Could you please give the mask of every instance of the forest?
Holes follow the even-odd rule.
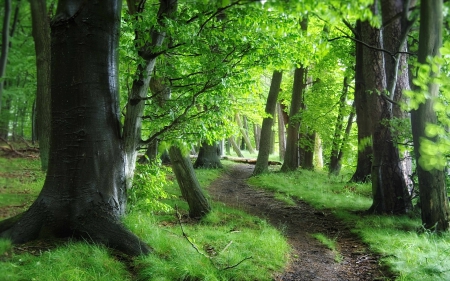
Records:
[[[353,1],[279,0],[101,0],[4,0],[1,10],[0,88],[0,275],[9,280],[314,280],[450,280],[450,263],[446,261],[450,247],[449,170],[450,31],[449,0],[357,0]]]

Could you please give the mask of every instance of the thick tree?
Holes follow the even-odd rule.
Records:
[[[252,175],[258,175],[268,171],[268,163],[271,145],[272,145],[272,128],[274,120],[274,116],[277,103],[278,94],[280,90],[280,88],[282,77],[282,71],[274,71],[268,96],[265,109],[266,116],[263,121],[261,132],[260,146],[255,167]]]
[[[220,157],[219,156],[220,149],[217,143],[213,143],[211,144],[206,141],[203,141],[199,150],[198,156],[194,164],[194,168],[208,168],[206,169],[213,168],[221,168],[223,167],[220,161]]]
[[[138,255],[147,253],[151,250],[137,237],[123,226],[120,220],[125,208],[125,167],[122,137],[121,139],[118,99],[118,46],[121,6],[121,0],[100,1],[62,0],[58,3],[55,17],[51,26],[51,89],[52,93],[50,150],[49,167],[43,188],[37,199],[25,213],[0,223],[0,236],[11,239],[13,243],[21,243],[44,236],[71,237],[81,237],[87,241],[105,244],[131,255]]]
[[[418,108],[411,111],[412,133],[413,133],[414,149],[419,186],[419,193],[420,197],[422,222],[425,228],[430,229],[434,228],[438,231],[447,231],[449,228],[449,208],[446,188],[444,171],[441,169],[427,167],[422,159],[424,151],[423,144],[425,141],[432,142],[437,142],[437,136],[429,137],[426,133],[426,126],[429,124],[437,124],[437,117],[433,107],[434,103],[434,98],[439,94],[439,85],[432,82],[428,84],[428,89],[424,103],[421,103]],[[439,49],[442,44],[442,17],[443,13],[442,8],[443,4],[442,0],[421,1],[420,16],[419,47],[418,62],[422,64],[428,64],[427,58],[432,57],[439,56]],[[436,76],[436,72],[431,72],[430,77]]]
[[[47,13],[46,0],[30,0],[32,21],[32,34],[34,39],[36,56],[37,78],[36,110],[37,139],[39,140],[39,149],[42,169],[47,171],[48,165],[49,148],[50,136],[50,103],[51,99],[50,84],[50,64],[51,60],[50,45],[50,20]]]

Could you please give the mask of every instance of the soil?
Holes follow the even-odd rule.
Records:
[[[274,198],[271,193],[258,189],[249,186],[246,181],[252,174],[254,166],[247,164],[236,164],[221,177],[213,182],[208,190],[213,199],[243,210],[258,217],[262,217],[285,233],[293,251],[290,255],[290,262],[284,273],[275,276],[274,280],[295,281],[342,280],[395,280],[388,270],[380,265],[378,256],[370,252],[368,248],[355,234],[351,233],[350,228],[344,223],[335,218],[330,212],[316,209],[301,201],[297,201],[295,206],[290,206],[285,203]],[[336,260],[336,254],[311,236],[316,233],[321,233],[330,238],[336,238],[338,252],[342,258]]]

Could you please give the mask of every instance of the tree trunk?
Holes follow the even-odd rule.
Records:
[[[302,168],[305,169],[310,170],[314,170],[314,148],[315,144],[316,132],[311,132],[306,134],[305,133],[306,143],[303,143],[302,147],[299,149],[303,150],[303,153],[304,157],[302,163]]]
[[[9,30],[11,14],[12,11],[11,6],[11,0],[4,0],[4,12],[2,32],[2,41],[0,59],[0,115],[2,110],[2,101],[4,84],[4,80],[6,69],[8,55],[9,47]]]
[[[274,120],[274,116],[277,103],[278,96],[282,79],[282,71],[274,71],[268,96],[265,109],[265,115],[268,117],[264,117],[261,131],[260,148],[258,154],[257,159],[253,173],[253,176],[268,172],[268,165],[270,150],[272,143],[272,128]]]
[[[209,169],[222,168],[222,165],[220,161],[219,154],[218,145],[214,143],[215,144],[210,144],[205,141],[203,141],[201,147],[200,147],[198,156],[194,164],[194,168],[205,168]]]
[[[125,143],[126,177],[127,187],[131,189],[137,155],[137,150],[141,143],[141,137],[142,117],[145,104],[145,99],[147,96],[152,72],[156,63],[156,57],[155,53],[162,44],[166,33],[158,31],[160,28],[153,27],[145,32],[136,28],[136,36],[135,40],[140,47],[138,51],[142,63],[138,65],[136,72],[137,78],[133,81],[127,104],[123,130],[123,136]],[[157,16],[158,26],[164,26],[164,19],[174,17],[177,9],[177,0],[160,0],[160,5]],[[127,0],[129,10],[130,14],[135,15],[137,20],[139,20],[142,7],[140,6],[140,2],[136,0]],[[141,42],[146,36],[151,38],[143,44]],[[145,33],[148,32],[150,36]]]
[[[336,122],[334,135],[332,143],[332,147],[329,164],[328,171],[329,169],[329,174],[335,175],[339,174],[341,168],[341,164],[338,158],[339,154],[339,149],[342,144],[341,138],[341,134],[343,127],[343,122],[345,111],[347,97],[348,91],[348,77],[344,77],[343,88],[340,98],[339,103],[339,110]]]
[[[363,62],[363,45],[357,42],[355,46],[356,55],[355,56],[355,98],[354,98],[356,114],[356,121],[358,129],[358,143],[357,166],[355,172],[350,180],[352,182],[366,182],[370,180],[372,161],[372,147],[370,144],[372,134],[371,127],[371,120],[369,114],[368,101],[367,103],[368,93],[365,89],[363,75],[364,71]],[[355,29],[356,31],[355,38],[362,41],[361,28],[361,22],[357,21]]]
[[[235,141],[234,136],[231,136],[229,139],[229,143],[230,143],[233,149],[239,158],[240,157],[244,157],[244,156],[240,150],[240,149],[236,142]]]
[[[302,67],[295,69],[294,76],[294,82],[292,94],[291,104],[289,117],[289,121],[287,129],[286,148],[283,165],[282,164],[281,170],[283,172],[296,170],[299,166],[299,147],[298,143],[299,137],[300,119],[299,115],[303,97],[303,91],[305,87],[304,80],[306,76],[306,68]]]
[[[248,151],[252,154],[256,153],[255,152],[249,138],[246,130],[244,127],[240,117],[239,113],[236,113],[235,115],[235,119],[238,126],[242,135],[243,139]]]
[[[211,211],[211,207],[202,190],[195,174],[193,166],[191,161],[189,157],[183,157],[181,150],[177,147],[171,146],[169,150],[169,154],[171,159],[172,167],[173,171],[175,175],[183,197],[187,202],[189,206],[189,216],[192,218],[200,218],[206,215]]]
[[[336,161],[337,165],[329,169],[329,174],[338,175],[339,175],[342,165],[341,165],[344,154],[345,146],[350,135],[351,130],[355,114],[355,110],[354,109],[355,103],[353,102],[352,106],[352,110],[348,118],[346,127],[342,141],[338,150],[338,155]]]
[[[37,137],[39,141],[39,148],[42,170],[47,170],[48,166],[48,162],[50,141],[50,105],[51,101],[50,82],[50,65],[51,55],[50,50],[50,21],[47,15],[46,0],[30,0],[32,21],[32,32],[35,44],[37,75],[36,113]]]
[[[261,128],[259,124],[253,124],[254,134],[255,144],[256,150],[259,150],[261,135]]]
[[[392,104],[385,98],[386,94],[386,74],[383,53],[366,47],[363,49],[364,81],[365,87],[368,94],[368,106],[372,120],[372,137],[373,157],[371,178],[372,182],[373,203],[368,211],[373,213],[382,214],[399,214],[406,213],[411,207],[410,199],[400,163],[399,152],[397,147],[393,140],[389,123],[392,118]],[[381,32],[378,28],[372,27],[368,21],[362,23],[362,27],[363,41],[374,47],[381,48],[382,44]]]
[[[130,255],[148,254],[151,249],[121,224],[120,218],[125,209],[125,173],[123,147],[120,131],[119,88],[118,83],[118,46],[121,8],[121,0],[97,1],[63,1],[58,2],[56,15],[51,27],[51,47],[52,51],[51,76],[52,99],[51,104],[51,126],[49,167],[43,188],[37,199],[27,211],[18,217],[0,223],[0,236],[10,238],[13,243],[22,243],[42,236],[71,237],[80,237],[87,241],[105,244]]]
[[[449,227],[449,210],[447,194],[446,190],[445,177],[443,170],[432,169],[430,170],[423,166],[421,162],[421,145],[423,140],[428,140],[432,142],[437,142],[437,137],[429,138],[425,132],[427,124],[437,124],[437,116],[433,109],[433,101],[439,94],[439,84],[430,83],[428,86],[428,97],[424,103],[420,104],[416,110],[411,110],[412,129],[418,179],[419,183],[419,191],[422,215],[422,223],[426,229],[431,229],[435,228],[438,231],[447,231]],[[442,0],[421,1],[420,16],[419,45],[418,63],[426,64],[429,56],[434,57],[439,55],[439,49],[442,44]],[[432,72],[429,74],[433,77],[437,74]]]
[[[286,148],[286,141],[285,128],[285,124],[283,114],[284,114],[280,103],[278,101],[277,106],[277,112],[278,130],[279,150],[279,157],[280,161],[283,161]]]

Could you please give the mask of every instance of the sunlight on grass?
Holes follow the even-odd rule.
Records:
[[[370,184],[356,184],[347,182],[347,178],[341,177],[329,177],[325,173],[302,170],[288,173],[272,173],[250,178],[248,183],[281,194],[287,194],[307,202],[318,209],[329,209],[339,218],[347,222],[364,242],[368,244],[371,250],[381,255],[383,263],[389,266],[392,271],[397,275],[396,280],[450,280],[450,234],[441,235],[421,230],[421,220],[413,216],[393,216],[357,215],[369,208],[372,202]],[[331,249],[332,245],[328,245],[332,240],[322,234],[313,236]]]
[[[82,281],[87,280],[106,281],[113,280],[131,280],[130,275],[123,264],[110,256],[106,248],[99,246],[79,242],[77,243],[69,243],[52,250],[44,252],[37,256],[27,254],[14,255],[9,261],[0,263],[0,274],[5,281],[22,280],[40,280],[45,281],[74,280],[78,280]]]

